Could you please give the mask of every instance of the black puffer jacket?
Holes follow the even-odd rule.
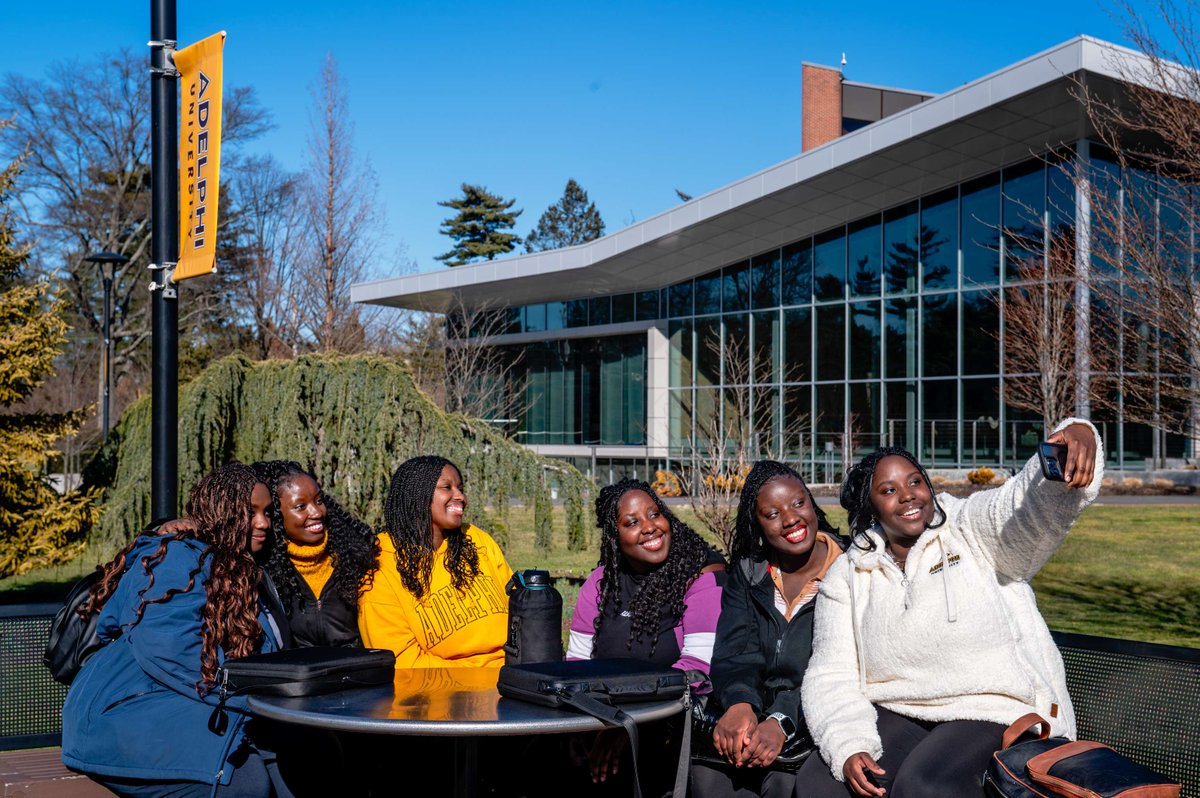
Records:
[[[357,605],[348,603],[334,589],[333,578],[327,581],[318,600],[304,578],[298,579],[300,594],[292,596],[287,608],[289,624],[294,646],[299,647],[328,646],[347,647],[361,647],[361,640],[358,626]]]
[[[712,696],[717,716],[736,703],[749,703],[760,717],[780,711],[793,719],[798,731],[806,731],[800,708],[800,687],[812,650],[814,599],[801,607],[789,623],[776,608],[774,601],[774,586],[765,561],[753,561],[747,558],[732,565],[722,596],[722,606],[711,665]]]

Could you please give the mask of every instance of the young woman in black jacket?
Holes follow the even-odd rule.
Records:
[[[798,473],[776,461],[759,461],[748,474],[739,501],[728,579],[723,596],[711,667],[710,714],[719,715],[712,741],[717,757],[693,764],[692,785],[694,793],[708,798],[791,797],[794,788],[795,774],[776,765],[781,751],[802,748],[807,734],[800,709],[800,684],[811,652],[813,609],[819,581],[845,548]]]
[[[261,481],[270,488],[275,511],[272,516],[273,533],[264,567],[276,588],[287,615],[294,646],[361,646],[357,607],[359,594],[369,583],[378,561],[379,549],[375,534],[367,524],[355,518],[322,490],[315,477],[298,463],[290,461],[261,461],[252,466]]]

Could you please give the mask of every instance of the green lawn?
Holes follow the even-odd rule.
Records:
[[[1091,507],[1034,583],[1043,613],[1052,629],[1200,648],[1200,505],[1115,505]],[[582,552],[567,552],[564,514],[559,507],[555,515],[554,544],[550,551],[535,550],[532,538],[532,511],[514,506],[509,515],[510,540],[504,549],[514,568],[544,567],[558,574],[585,577],[596,565],[598,530],[591,530],[589,548]],[[90,567],[82,562],[0,581],[0,602],[11,603],[61,599],[71,583]],[[844,526],[844,513],[838,508],[826,509],[833,524]],[[561,583],[569,614],[577,590]],[[675,508],[684,522],[695,522],[688,507]]]
[[[1043,614],[1051,629],[1200,648],[1200,505],[1114,505],[1089,507],[1056,555],[1033,582]],[[531,513],[514,507],[509,520],[513,539],[505,550],[514,568],[542,567],[557,572],[584,576],[596,565],[597,530],[592,530],[591,546],[587,552],[568,552],[562,514],[556,517],[554,550],[547,552],[535,551],[530,536],[519,532],[531,528]],[[845,528],[845,513],[839,508],[825,508],[832,524]],[[684,521],[695,524],[689,507],[673,508]],[[573,606],[575,590],[564,591],[564,602]]]

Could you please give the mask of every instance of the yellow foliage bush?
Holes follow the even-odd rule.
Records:
[[[990,483],[995,476],[993,470],[985,466],[974,469],[967,474],[967,478],[970,483],[976,485],[985,485]]]
[[[1139,489],[1143,487],[1144,483],[1142,479],[1135,477],[1126,477],[1121,480],[1121,487],[1128,489]]]
[[[656,470],[655,475],[655,479],[650,487],[661,497],[678,497],[683,495],[683,491],[681,482],[677,475],[669,470]]]

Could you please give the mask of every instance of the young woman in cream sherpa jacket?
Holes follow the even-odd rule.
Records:
[[[841,494],[855,542],[823,580],[815,618],[814,651],[802,685],[803,712],[824,761],[811,756],[799,775],[797,794],[810,798],[829,796],[950,797],[983,796],[978,780],[1006,725],[1032,710],[1051,720],[1053,735],[1074,737],[1076,728],[1060,655],[1038,610],[1029,582],[1054,552],[1080,513],[1097,496],[1103,471],[1103,451],[1094,427],[1086,421],[1067,419],[1049,439],[1069,444],[1068,483],[1046,482],[1036,457],[1002,486],[961,499],[944,494],[935,497],[925,471],[907,451],[886,450],[870,455],[848,475]]]

